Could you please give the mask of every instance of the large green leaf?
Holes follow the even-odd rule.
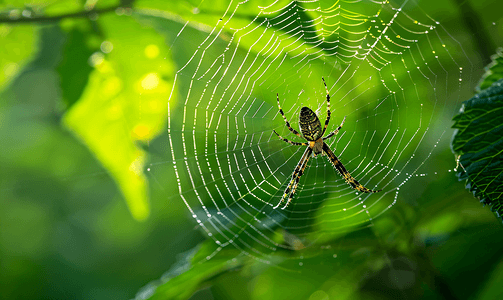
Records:
[[[143,16],[151,16],[165,19],[187,24],[203,32],[210,32],[214,28],[223,30],[219,34],[224,42],[234,35],[237,28],[247,28],[251,24],[262,27],[260,30],[252,30],[248,34],[240,36],[238,44],[241,48],[256,54],[265,46],[265,41],[277,39],[277,32],[273,30],[263,30],[273,25],[267,21],[270,16],[263,13],[260,7],[271,5],[266,1],[230,3],[227,1],[196,2],[192,1],[176,2],[138,0],[134,4],[136,11]],[[285,43],[290,45],[289,54],[293,56],[303,53],[318,53],[326,46],[319,37],[303,30],[302,35],[311,40],[316,46],[307,45],[297,38],[293,32],[298,31],[300,27],[295,23],[287,26],[277,25],[276,30],[290,33],[281,37]],[[303,23],[311,23],[320,16],[312,12],[305,12],[296,9],[297,18]],[[274,13],[276,18],[288,18],[289,14],[284,13],[292,8],[287,7],[290,1],[276,1],[275,6],[283,8]],[[231,12],[240,6],[240,13],[236,14]],[[275,54],[279,55],[282,49],[274,49]],[[295,3],[294,5],[302,6],[302,4]]]
[[[36,29],[27,25],[15,26],[1,24],[0,27],[0,52],[0,90],[6,85],[15,77],[28,61],[28,60],[34,53],[36,49]]]
[[[452,148],[455,153],[460,155],[459,161],[461,166],[456,172],[460,180],[467,180],[466,187],[483,203],[491,206],[492,210],[501,218],[503,218],[503,205],[502,201],[503,189],[503,79],[501,79],[488,88],[464,103],[460,114],[454,117],[455,123],[453,127],[457,129],[452,140]]]
[[[491,86],[495,82],[502,78],[503,78],[503,48],[499,48],[497,53],[491,57],[492,61],[485,69],[486,71],[481,80],[477,89],[478,92],[487,88]]]
[[[104,53],[94,53],[90,61],[95,65],[81,98],[73,105],[64,118],[64,124],[80,138],[110,173],[119,187],[127,202],[132,215],[139,220],[146,218],[149,214],[147,187],[147,180],[143,172],[144,164],[146,160],[146,152],[137,145],[137,141],[148,142],[162,131],[167,120],[168,104],[173,105],[174,98],[170,97],[173,79],[173,68],[168,50],[162,38],[149,28],[140,26],[133,18],[126,16],[109,15],[101,17],[99,22],[102,27],[106,38],[101,47]]]
[[[152,299],[187,299],[196,291],[213,278],[229,270],[240,267],[246,259],[242,256],[238,256],[240,252],[236,249],[225,249],[219,248],[215,249],[215,245],[212,240],[207,240],[195,248],[187,252],[181,256],[176,264],[158,280],[150,283],[137,294],[135,300]]]
[[[99,49],[99,47],[93,47],[89,45],[89,40],[94,37],[90,30],[86,28],[79,28],[74,26],[67,32],[67,40],[65,44],[61,61],[57,68],[60,78],[63,100],[67,107],[71,107],[81,96],[84,89],[88,82],[89,76],[93,69],[89,63],[89,59],[93,53],[95,51]]]

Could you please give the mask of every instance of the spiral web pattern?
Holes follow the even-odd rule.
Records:
[[[459,42],[444,29],[441,23],[432,19],[417,2],[409,1],[281,1],[251,1],[232,2],[214,26],[198,41],[190,36],[191,20],[185,24],[173,46],[191,40],[187,62],[177,71],[173,93],[177,94],[177,101],[170,101],[168,124],[169,151],[173,160],[154,163],[150,167],[167,169],[178,186],[178,194],[170,196],[169,201],[183,201],[191,215],[208,237],[214,241],[216,251],[206,259],[229,247],[244,255],[265,263],[273,263],[275,254],[283,250],[300,250],[323,244],[338,234],[366,226],[400,200],[400,194],[417,176],[430,176],[427,167],[428,159],[448,130],[453,111],[464,88],[463,68],[469,68],[471,64]],[[345,115],[346,121],[339,134],[326,141],[354,178],[370,189],[384,189],[377,194],[362,194],[352,189],[340,176],[326,157],[311,158],[291,204],[283,210],[275,207],[279,202],[305,147],[291,145],[279,140],[272,130],[293,141],[304,142],[287,130],[276,103],[277,92],[282,107],[293,128],[299,131],[298,112],[303,105],[315,110],[322,124],[328,114],[322,76],[326,79],[331,98],[331,120],[326,134],[338,127]],[[200,6],[199,11],[212,8]]]

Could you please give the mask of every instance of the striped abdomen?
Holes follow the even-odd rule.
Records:
[[[315,141],[321,138],[322,129],[321,124],[317,116],[310,108],[306,107],[302,107],[300,113],[300,118],[299,123],[301,131],[304,137],[309,141]]]

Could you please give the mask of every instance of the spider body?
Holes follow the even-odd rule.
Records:
[[[300,113],[299,120],[299,124],[302,135],[291,127],[279,103],[279,95],[277,95],[277,100],[279,111],[283,118],[289,130],[294,134],[301,138],[305,139],[308,143],[293,142],[280,136],[274,129],[273,132],[282,140],[293,145],[302,146],[308,146],[293,173],[289,184],[286,189],[280,201],[274,208],[277,208],[288,197],[286,204],[281,209],[285,209],[291,201],[298,185],[300,178],[303,174],[311,155],[315,156],[319,154],[326,155],[334,167],[351,187],[358,191],[366,193],[375,193],[382,190],[371,190],[363,186],[355,179],[351,175],[346,169],[340,160],[335,155],[324,141],[325,140],[337,134],[344,124],[346,116],[339,127],[325,137],[323,137],[329,124],[331,114],[330,107],[330,96],[324,78],[322,78],[326,90],[327,112],[327,117],[323,129],[319,119],[314,111],[307,107],[302,107]]]
[[[313,149],[313,155],[315,156],[322,153],[323,144],[322,135],[322,129],[321,124],[317,116],[314,111],[307,107],[302,107],[300,112],[299,123],[303,137],[309,142],[309,146]]]

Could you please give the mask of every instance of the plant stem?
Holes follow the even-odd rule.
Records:
[[[30,18],[22,17],[14,19],[10,18],[0,18],[0,24],[11,23],[36,23],[57,22],[66,18],[81,18],[94,16],[94,15],[112,12],[119,8],[123,7],[122,3],[118,5],[98,9],[94,9],[87,11],[82,11],[53,16],[38,16]]]

